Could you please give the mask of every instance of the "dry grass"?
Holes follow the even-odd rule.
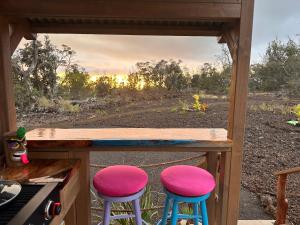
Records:
[[[279,104],[275,104],[261,103],[263,104],[255,105],[250,105],[250,110],[255,111],[261,111],[268,112],[279,113],[283,115],[286,115],[291,113],[293,107],[292,107],[285,105]]]

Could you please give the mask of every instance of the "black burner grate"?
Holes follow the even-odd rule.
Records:
[[[22,185],[22,189],[19,195],[11,202],[4,206],[0,207],[0,225],[6,225],[31,199],[35,194],[37,194],[40,189],[43,188],[43,185]]]

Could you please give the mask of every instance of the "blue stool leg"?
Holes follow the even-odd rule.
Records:
[[[167,223],[168,214],[170,206],[170,202],[171,200],[168,194],[167,194],[165,202],[165,205],[162,219],[160,225],[166,225]]]
[[[171,225],[175,225],[177,224],[178,216],[178,201],[175,199],[174,198],[172,210]]]
[[[103,221],[103,225],[109,225],[110,223],[110,216],[111,206],[111,202],[107,201],[104,201],[104,212]]]
[[[205,200],[200,202],[201,207],[202,221],[202,225],[209,225],[208,221],[208,217],[207,212],[206,204]]]
[[[133,201],[135,216],[136,225],[142,225],[142,221],[141,212],[140,205],[139,201],[141,200],[138,199],[137,199],[133,200]]]
[[[193,209],[194,221],[194,225],[198,225],[199,223],[199,216],[198,207],[198,203],[193,203]]]

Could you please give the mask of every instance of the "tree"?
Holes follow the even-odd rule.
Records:
[[[153,67],[151,63],[149,62],[138,62],[137,64],[136,62],[137,71],[136,73],[142,77],[144,84],[144,88],[147,89],[154,85],[153,84],[152,77],[151,77],[153,73]]]
[[[96,95],[100,97],[110,94],[113,89],[116,88],[116,78],[112,76],[107,76],[103,75],[105,76],[100,76],[95,83],[95,87]]]
[[[182,61],[166,60],[161,60],[157,62],[139,62],[136,64],[137,68],[136,74],[141,77],[144,82],[144,88],[156,87],[159,88],[166,88],[169,90],[173,90],[180,91],[187,87],[189,82],[189,77],[185,75],[180,65]]]
[[[250,80],[250,86],[251,90],[268,91],[279,91],[283,90],[292,95],[300,95],[300,46],[294,41],[290,39],[285,43],[277,39],[268,44],[264,57],[263,62],[252,65],[251,69]]]
[[[130,73],[128,76],[128,82],[127,87],[131,90],[135,90],[139,89],[139,85],[141,81],[141,79],[138,73]]]
[[[163,69],[162,71],[164,71],[166,77],[165,78],[164,83],[165,87],[169,90],[182,91],[182,90],[187,88],[189,84],[189,76],[185,75],[180,65],[181,64],[181,60],[178,61],[170,60],[169,61]]]
[[[77,64],[73,64],[66,70],[65,75],[61,83],[61,84],[63,88],[68,94],[72,99],[79,99],[85,97],[89,95],[91,91],[91,86],[89,82],[90,81],[90,77],[88,73],[83,69],[78,66]]]
[[[228,71],[224,70],[218,71],[217,67],[209,63],[205,63],[202,67],[200,73],[198,74],[194,74],[192,77],[192,87],[197,89],[200,90],[206,91],[208,93],[219,94],[223,94],[227,92],[229,86],[230,78],[229,76],[228,78]]]
[[[38,40],[30,43],[25,44],[24,48],[18,50],[13,57],[13,63],[12,65],[15,72],[15,78],[20,81],[28,85],[28,88],[33,88],[38,91],[42,95],[51,98],[56,96],[57,88],[57,69],[60,67],[69,67],[71,63],[72,58],[75,53],[69,46],[63,45],[61,49],[52,44],[48,36],[44,36],[43,42]]]

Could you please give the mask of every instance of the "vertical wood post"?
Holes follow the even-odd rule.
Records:
[[[287,174],[283,174],[278,176],[277,187],[277,205],[276,220],[275,224],[278,225],[284,224],[286,223],[286,219],[288,207],[288,203],[285,195],[286,191]]]
[[[80,171],[80,191],[77,198],[75,202],[76,220],[76,224],[81,225],[90,225],[91,223],[91,208],[90,187],[90,159],[89,154],[90,154],[88,150],[83,150],[85,151],[81,151],[75,152],[71,151],[69,152],[70,156],[68,157],[72,158],[76,158],[81,160]]]
[[[230,91],[230,105],[228,119],[228,138],[232,139],[233,143],[232,149],[229,185],[228,207],[227,216],[227,225],[237,225],[239,213],[240,186],[241,178],[242,161],[244,137],[247,104],[248,84],[248,79],[250,59],[252,32],[254,0],[242,0],[241,5],[242,3],[241,17],[239,27],[238,47],[233,57],[233,70]]]
[[[217,225],[225,225],[226,223],[227,218],[228,200],[228,191],[229,176],[230,168],[231,152],[223,152],[221,153],[220,166],[220,174],[219,183],[218,202],[216,208],[216,217]]]
[[[4,17],[0,17],[0,167],[1,165],[1,159],[3,155],[2,148],[3,150],[3,134],[6,132],[12,131],[16,129],[16,114],[14,102],[13,81],[11,71],[11,63],[10,56],[11,58],[10,47],[10,43],[9,24]]]
[[[207,208],[208,212],[209,224],[211,225],[215,225],[216,223],[216,190],[215,190],[211,192],[211,195],[207,202],[208,204]],[[208,152],[207,155],[207,169],[216,179],[217,173],[218,156],[218,152]]]

